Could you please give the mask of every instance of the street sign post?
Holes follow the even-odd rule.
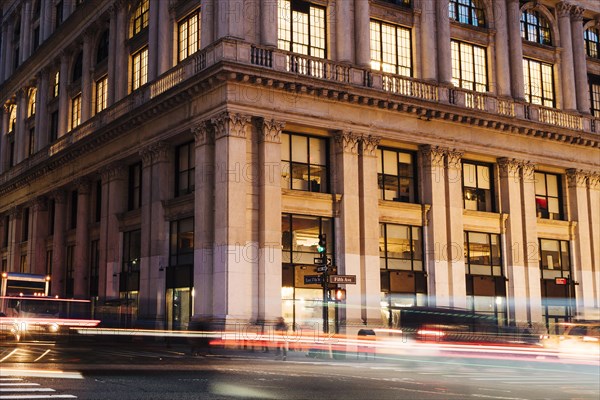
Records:
[[[314,258],[314,262],[313,260],[314,265],[324,265],[326,264],[326,260],[324,258],[318,257],[319,258]]]
[[[356,284],[356,275],[330,275],[329,278],[329,283],[336,284]]]
[[[318,266],[316,269],[317,272],[322,273],[326,272],[328,269],[328,267],[326,266]]]
[[[322,276],[318,275],[308,275],[304,276],[304,284],[322,284]]]

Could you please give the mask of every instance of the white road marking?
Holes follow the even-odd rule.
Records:
[[[3,395],[1,400],[20,400],[41,399],[76,399],[77,397],[73,395]]]
[[[0,392],[55,392],[55,390],[50,388],[12,388],[6,389],[4,388],[0,388]]]

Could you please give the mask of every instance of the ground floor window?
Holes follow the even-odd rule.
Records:
[[[167,328],[168,330],[187,330],[193,310],[194,289],[190,287],[184,287],[180,288],[167,288],[166,295]]]
[[[545,239],[539,239],[540,253],[541,282],[542,302],[542,311],[548,331],[554,334],[559,334],[561,329],[561,323],[570,321],[575,312],[574,292],[573,283],[571,275],[571,267],[569,245],[569,241]]]

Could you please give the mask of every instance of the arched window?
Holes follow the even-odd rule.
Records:
[[[30,90],[28,100],[28,109],[27,107],[28,118],[34,115],[36,111],[36,100],[37,90],[34,88]]]
[[[73,67],[72,82],[74,82],[80,79],[82,75],[82,69],[83,71],[82,64],[82,52],[80,52],[77,57],[76,59]]]
[[[584,36],[586,51],[587,56],[594,58],[600,58],[600,30],[592,27],[584,31]]]
[[[109,48],[109,30],[105,30],[100,38],[97,49],[96,58],[96,62],[97,64],[103,61],[108,58]]]
[[[545,45],[552,45],[551,30],[549,21],[537,11],[531,10],[524,10],[521,16],[521,37],[526,40],[532,42]]]
[[[449,18],[458,22],[474,26],[482,27],[486,26],[483,6],[480,0],[449,0]]]
[[[132,35],[130,36],[135,36],[148,26],[149,16],[149,0],[141,0],[132,15],[132,21],[131,19],[132,27]]]

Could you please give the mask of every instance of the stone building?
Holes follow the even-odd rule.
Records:
[[[491,315],[500,324],[537,324],[553,330],[556,323],[597,312],[600,298],[600,6],[596,1],[514,0],[4,0],[0,12],[0,100],[4,106],[0,128],[0,257],[2,270],[50,274],[52,295],[93,299],[98,315],[125,317],[125,324],[185,329],[191,316],[206,316],[230,323],[253,323],[282,316],[299,328],[321,324],[323,291],[312,279],[319,235],[324,235],[336,275],[356,275],[356,284],[345,284],[346,299],[329,304],[329,325],[342,331],[363,325],[395,324],[400,308],[418,305],[458,307]]]

